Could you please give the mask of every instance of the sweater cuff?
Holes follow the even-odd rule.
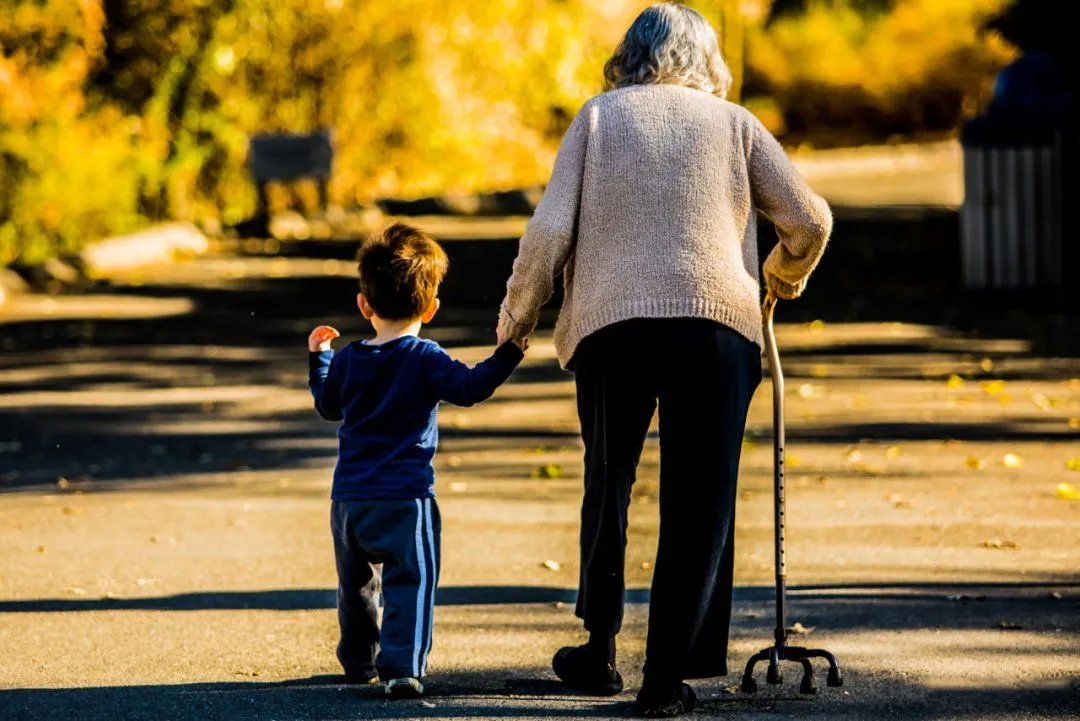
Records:
[[[498,361],[501,366],[511,370],[517,367],[524,358],[524,351],[513,342],[507,341],[497,348],[493,356]]]
[[[500,334],[507,338],[516,339],[524,338],[530,334],[535,327],[535,323],[531,324],[521,323],[515,320],[508,311],[504,305],[500,313],[497,329]]]
[[[769,290],[777,297],[783,300],[793,300],[798,298],[804,290],[806,285],[807,279],[803,279],[797,283],[790,283],[770,274],[766,274],[766,283]]]
[[[332,350],[309,352],[309,374],[316,375],[325,378],[329,370],[329,367],[334,356],[334,351]]]

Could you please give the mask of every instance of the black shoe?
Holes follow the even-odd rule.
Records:
[[[588,645],[573,647],[564,647],[558,650],[553,658],[552,667],[556,675],[569,687],[584,694],[602,696],[609,696],[621,693],[624,681],[614,665],[597,656]]]
[[[636,715],[646,718],[668,718],[692,712],[696,705],[696,695],[692,688],[685,683],[680,683],[674,686],[667,686],[663,689],[644,685],[638,695],[635,706]]]

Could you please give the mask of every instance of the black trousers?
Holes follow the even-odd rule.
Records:
[[[660,463],[660,533],[651,591],[645,675],[680,679],[708,677],[727,674],[726,657],[733,585],[734,517],[738,471],[748,405],[762,378],[760,347],[723,325],[701,319],[639,319],[611,325],[583,340],[571,364],[576,376],[578,407],[585,449],[585,486],[582,510],[580,586],[576,612],[589,632],[615,634],[621,629],[625,589],[624,568],[628,505],[638,463],[654,412],[659,405]]]

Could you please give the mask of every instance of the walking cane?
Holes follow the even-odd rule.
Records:
[[[751,693],[757,691],[757,683],[752,675],[757,662],[768,660],[766,681],[770,684],[781,684],[783,680],[780,665],[781,661],[799,662],[804,670],[799,693],[812,694],[817,692],[811,658],[825,658],[829,664],[827,685],[831,687],[842,686],[843,680],[836,657],[828,651],[787,645],[786,607],[784,449],[785,441],[784,408],[784,381],[773,326],[773,317],[778,298],[769,292],[763,305],[763,329],[773,390],[774,462],[774,489],[776,626],[774,634],[775,644],[758,652],[749,659],[746,665],[740,687],[743,692]]]

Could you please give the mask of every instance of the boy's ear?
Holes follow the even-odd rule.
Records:
[[[441,304],[440,299],[436,297],[421,317],[421,322],[425,324],[430,323],[430,322],[436,314],[439,309]]]
[[[371,320],[374,315],[374,310],[363,293],[357,293],[357,305],[363,317],[367,320]]]

